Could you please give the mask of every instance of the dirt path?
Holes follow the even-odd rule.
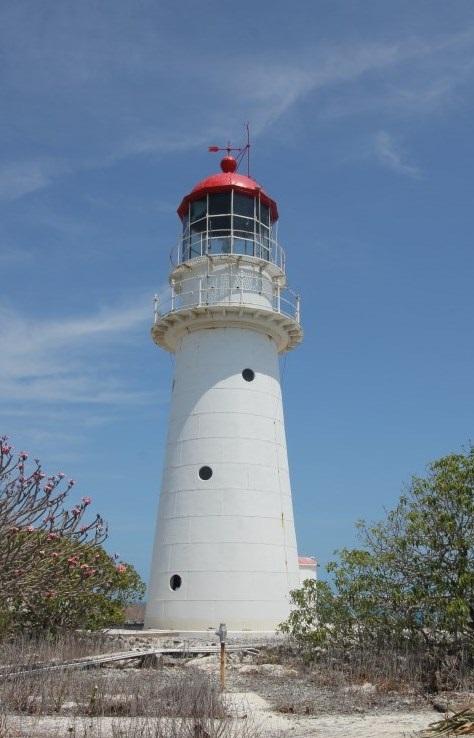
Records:
[[[288,736],[296,738],[405,738],[425,728],[436,719],[436,714],[432,711],[408,712],[397,712],[378,715],[370,714],[362,716],[358,715],[307,717],[284,715],[274,711],[266,700],[254,692],[230,695],[237,716],[242,717],[246,713],[260,727],[266,738],[281,738]]]

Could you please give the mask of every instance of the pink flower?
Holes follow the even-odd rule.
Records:
[[[35,528],[31,525],[26,528],[26,531],[30,533],[33,532],[34,532]]]
[[[69,486],[73,487],[76,483],[76,481],[72,479],[70,479],[69,482]]]
[[[58,540],[60,537],[58,533],[49,533],[47,537],[47,540]]]
[[[118,564],[116,567],[117,572],[121,574],[126,572],[127,570],[127,569],[126,565],[122,564]]]
[[[88,496],[84,496],[86,497],[82,497],[82,503],[86,506],[92,503],[92,498]]]
[[[9,454],[11,450],[11,446],[10,446],[6,444],[2,444],[1,449],[1,453],[4,454]]]
[[[59,553],[57,552],[52,552],[51,557],[55,558],[59,557]]]
[[[28,453],[24,451],[21,451],[19,455],[19,458],[22,460],[27,460],[28,458]]]
[[[62,479],[66,476],[65,475],[63,472],[59,472],[58,475],[59,478]]]

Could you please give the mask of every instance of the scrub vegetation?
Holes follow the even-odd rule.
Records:
[[[306,661],[321,664],[338,664],[341,670],[357,670],[371,680],[385,673],[396,682],[406,680],[419,682],[425,691],[432,692],[473,684],[474,648],[474,446],[462,454],[451,454],[429,464],[426,476],[413,478],[394,509],[380,523],[370,524],[363,521],[358,524],[361,546],[355,549],[342,549],[328,568],[333,583],[309,581],[291,594],[295,608],[280,630],[290,635]]]

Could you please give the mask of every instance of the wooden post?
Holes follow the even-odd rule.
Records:
[[[225,689],[225,681],[226,659],[225,646],[225,642],[221,642],[220,647],[220,686],[222,691],[226,690]]]
[[[225,641],[226,643],[227,629],[225,623],[221,623],[218,630],[216,631],[216,635],[218,635],[220,640],[220,687],[223,692],[225,688],[225,678],[226,660]]]

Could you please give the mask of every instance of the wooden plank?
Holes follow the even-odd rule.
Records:
[[[148,656],[171,655],[179,655],[185,657],[190,655],[209,654],[220,654],[220,646],[188,646],[184,644],[180,647],[147,649],[143,651],[136,651],[114,652],[107,654],[85,657],[57,663],[41,664],[25,667],[19,667],[19,671],[12,671],[10,667],[0,667],[0,678],[9,679],[19,676],[31,675],[48,671],[54,671],[75,668],[86,668],[119,661],[124,661],[144,658]],[[226,650],[230,652],[247,651],[254,651],[259,648],[260,644],[248,644],[244,645],[228,645]]]

